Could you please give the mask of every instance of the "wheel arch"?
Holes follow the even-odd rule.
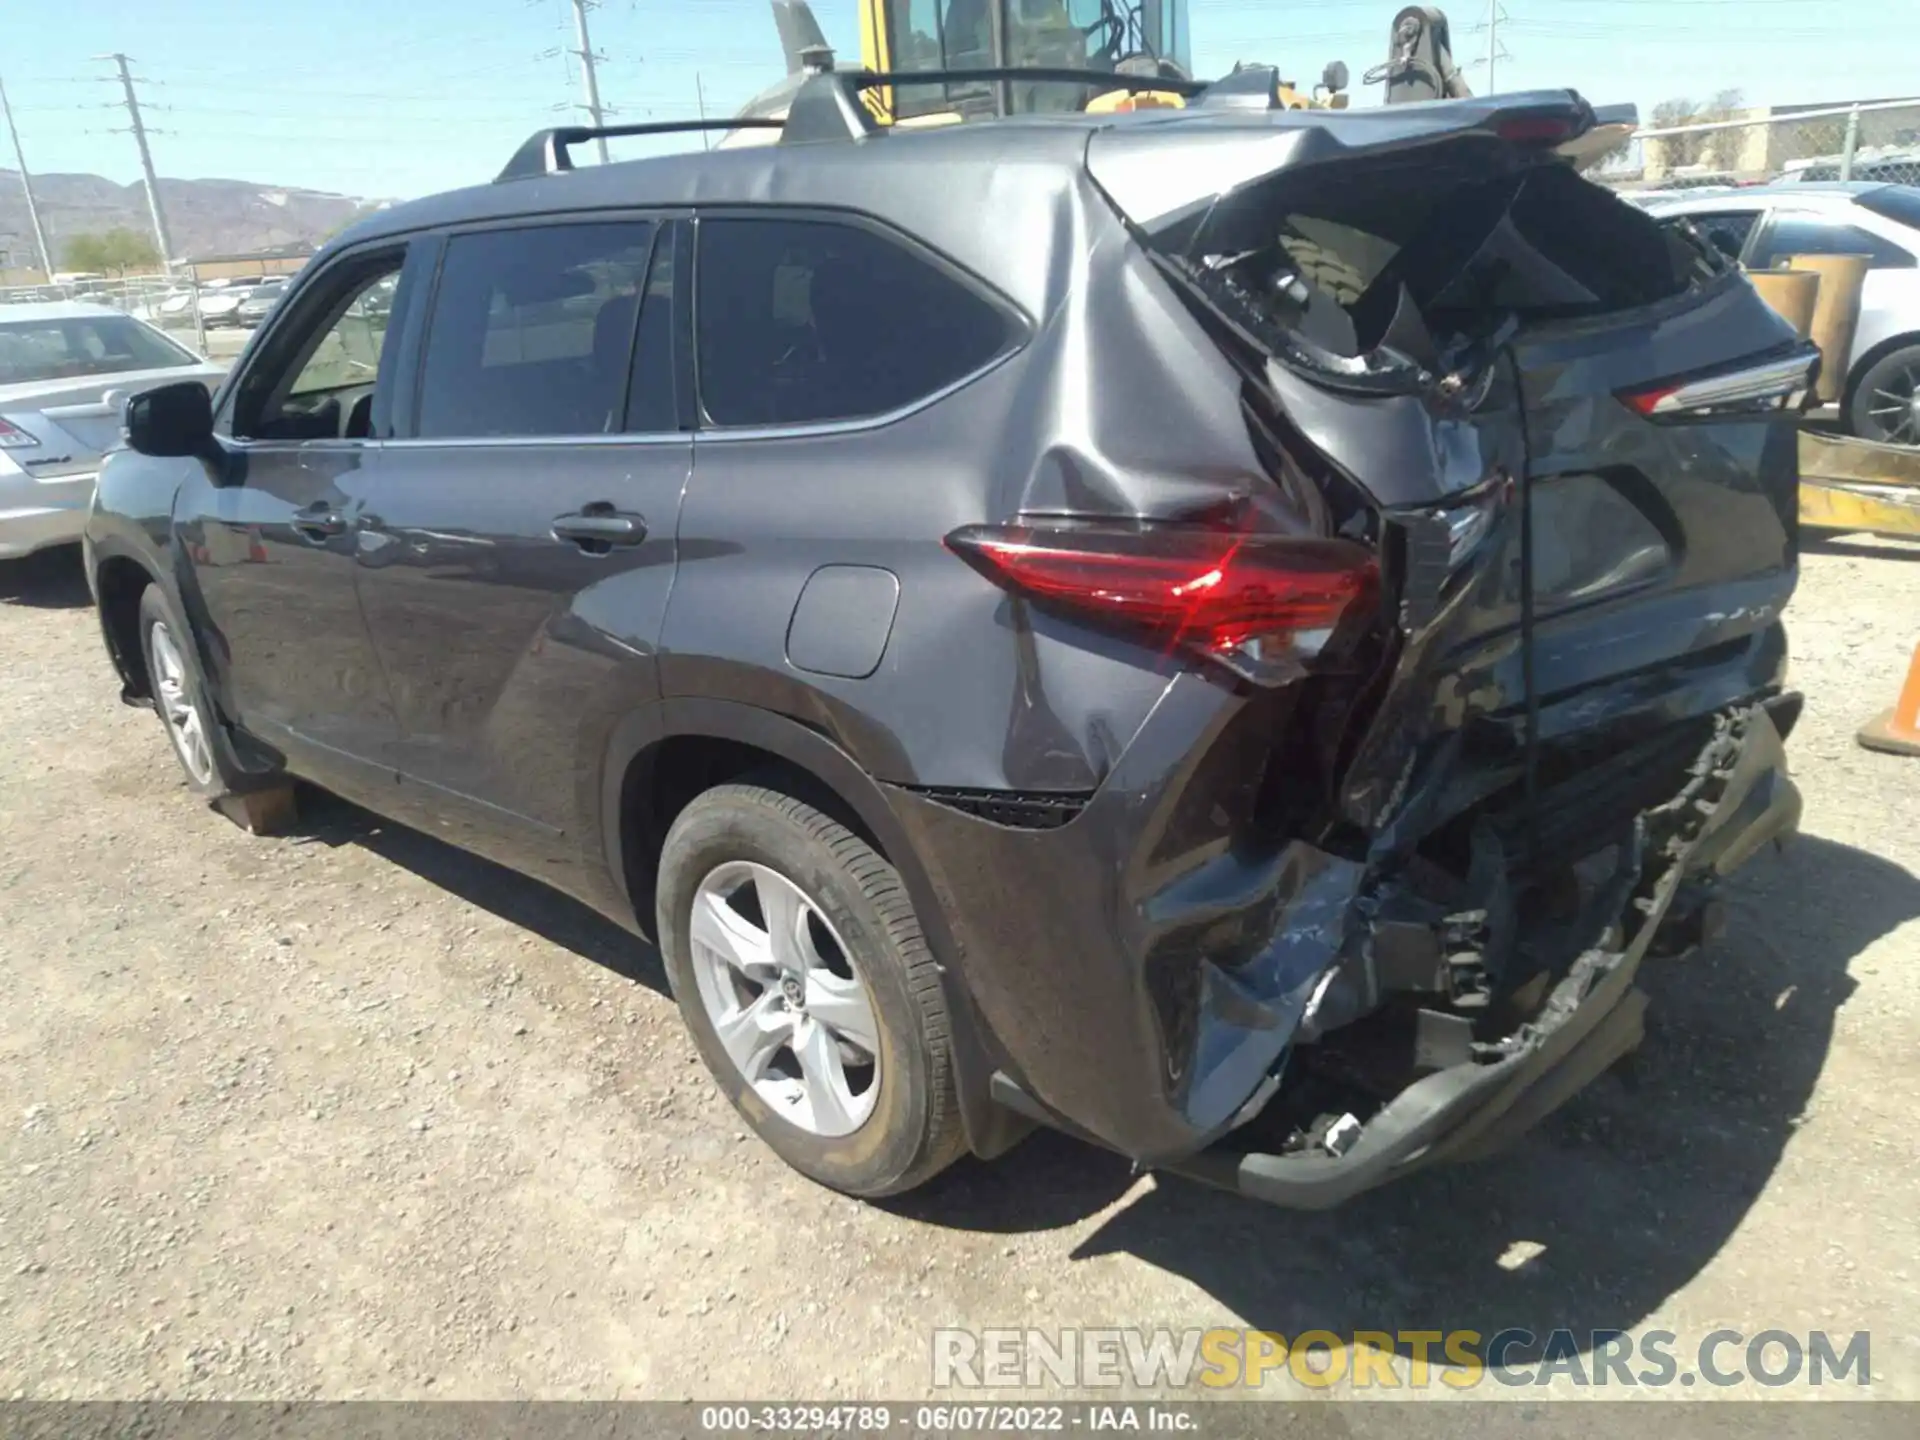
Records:
[[[150,565],[129,554],[113,551],[96,556],[91,582],[96,601],[96,612],[109,658],[122,683],[122,698],[130,703],[151,698],[151,684],[139,630],[139,607],[147,586],[162,583]]]
[[[682,807],[707,789],[754,774],[776,773],[802,798],[839,820],[882,854],[900,874],[940,973],[952,1030],[953,1059],[964,1126],[971,1150],[984,1156],[999,1153],[1023,1136],[1032,1125],[993,1102],[988,1091],[992,1068],[981,1023],[955,965],[956,944],[931,881],[878,783],[830,737],[792,717],[737,701],[672,698],[631,715],[611,734],[601,780],[600,824],[609,877],[629,902],[640,933],[656,939],[653,913],[658,866],[667,831]]]
[[[121,684],[121,700],[129,705],[148,706],[153,698],[139,616],[144,595],[156,588],[181,623],[212,712],[212,746],[222,788],[232,795],[284,784],[283,757],[238,731],[223,708],[217,682],[207,669],[207,637],[196,620],[193,592],[186,588],[186,578],[164,563],[171,552],[155,546],[148,537],[109,532],[90,539],[85,552],[104,644]]]

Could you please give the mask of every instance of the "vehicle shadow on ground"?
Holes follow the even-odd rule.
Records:
[[[1124,1251],[1203,1287],[1250,1326],[1295,1336],[1304,1330],[1527,1329],[1540,1336],[1564,1326],[1580,1336],[1634,1327],[1711,1262],[1767,1185],[1806,1107],[1831,1043],[1836,1014],[1856,986],[1847,968],[1872,942],[1920,913],[1920,880],[1885,859],[1822,839],[1803,836],[1785,856],[1767,856],[1731,889],[1728,933],[1694,957],[1644,966],[1639,981],[1652,996],[1648,1038],[1640,1050],[1502,1157],[1420,1173],[1326,1214],[1283,1212],[1177,1179],[1163,1178],[1080,1242],[1074,1259]],[[966,1164],[895,1208],[927,1223],[1004,1232],[1048,1229],[1075,1222],[1113,1203],[1133,1181],[1124,1161],[1043,1133],[991,1166]]]
[[[654,947],[581,903],[536,880],[493,863],[432,836],[388,820],[325,791],[302,784],[299,790],[299,820],[290,833],[295,838],[334,846],[355,844],[488,912],[539,935],[558,946],[664,996],[670,994],[663,966]]]
[[[19,560],[0,560],[0,602],[28,608],[67,609],[89,606],[92,602],[77,546],[62,546],[38,552]]]

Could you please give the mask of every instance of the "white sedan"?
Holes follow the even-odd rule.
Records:
[[[0,560],[79,540],[103,453],[120,443],[124,400],[145,388],[183,378],[200,378],[213,391],[225,373],[142,321],[106,307],[76,301],[0,306]]]
[[[1845,377],[1838,417],[1850,432],[1865,439],[1920,446],[1920,187],[1877,183],[1833,183],[1791,183],[1729,189],[1642,202],[1648,213],[1665,222],[1686,221],[1729,256],[1750,269],[1767,269],[1801,254],[1858,254],[1870,259],[1852,349],[1844,361]]]

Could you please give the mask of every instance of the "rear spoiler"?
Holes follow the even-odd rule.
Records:
[[[1090,136],[1087,157],[1088,172],[1125,216],[1151,233],[1177,225],[1233,190],[1277,177],[1282,171],[1400,150],[1410,152],[1435,143],[1474,136],[1496,137],[1535,153],[1557,156],[1580,170],[1599,164],[1633,134],[1637,112],[1630,104],[1597,109],[1572,90],[1543,90],[1486,97],[1418,102],[1364,109],[1266,112],[1222,105],[1213,123],[1196,123],[1211,106],[1203,93],[1187,109],[1144,112]]]

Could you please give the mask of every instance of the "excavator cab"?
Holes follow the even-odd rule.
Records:
[[[935,122],[950,116],[961,119],[1085,109],[1101,92],[1097,77],[1117,73],[1185,79],[1191,76],[1186,0],[861,0],[862,63],[870,70],[899,74],[1020,68],[1085,71],[1092,82],[1084,87],[1058,81],[964,81],[880,88],[870,92],[872,105],[884,120]],[[1165,104],[1179,102],[1170,92],[1142,92]]]
[[[875,85],[864,92],[865,102],[883,124],[932,125],[1021,114],[1181,107],[1193,84],[1188,0],[859,0],[861,68],[890,76],[926,75],[927,82]],[[767,119],[783,115],[811,63],[831,63],[829,48],[807,0],[771,0],[789,72],[785,80],[757,96],[740,114]],[[1345,108],[1347,69],[1338,62],[1326,67],[1319,86],[1304,94],[1287,81],[1276,87],[1277,103],[1286,108]],[[771,143],[766,132],[742,131],[722,142],[726,145]],[[1168,90],[1141,89],[1137,81],[1165,77]],[[1135,83],[1125,89],[1102,83],[1102,76],[1124,76]],[[1005,72],[1048,71],[1046,79]],[[1085,84],[1062,72],[1085,74]]]

